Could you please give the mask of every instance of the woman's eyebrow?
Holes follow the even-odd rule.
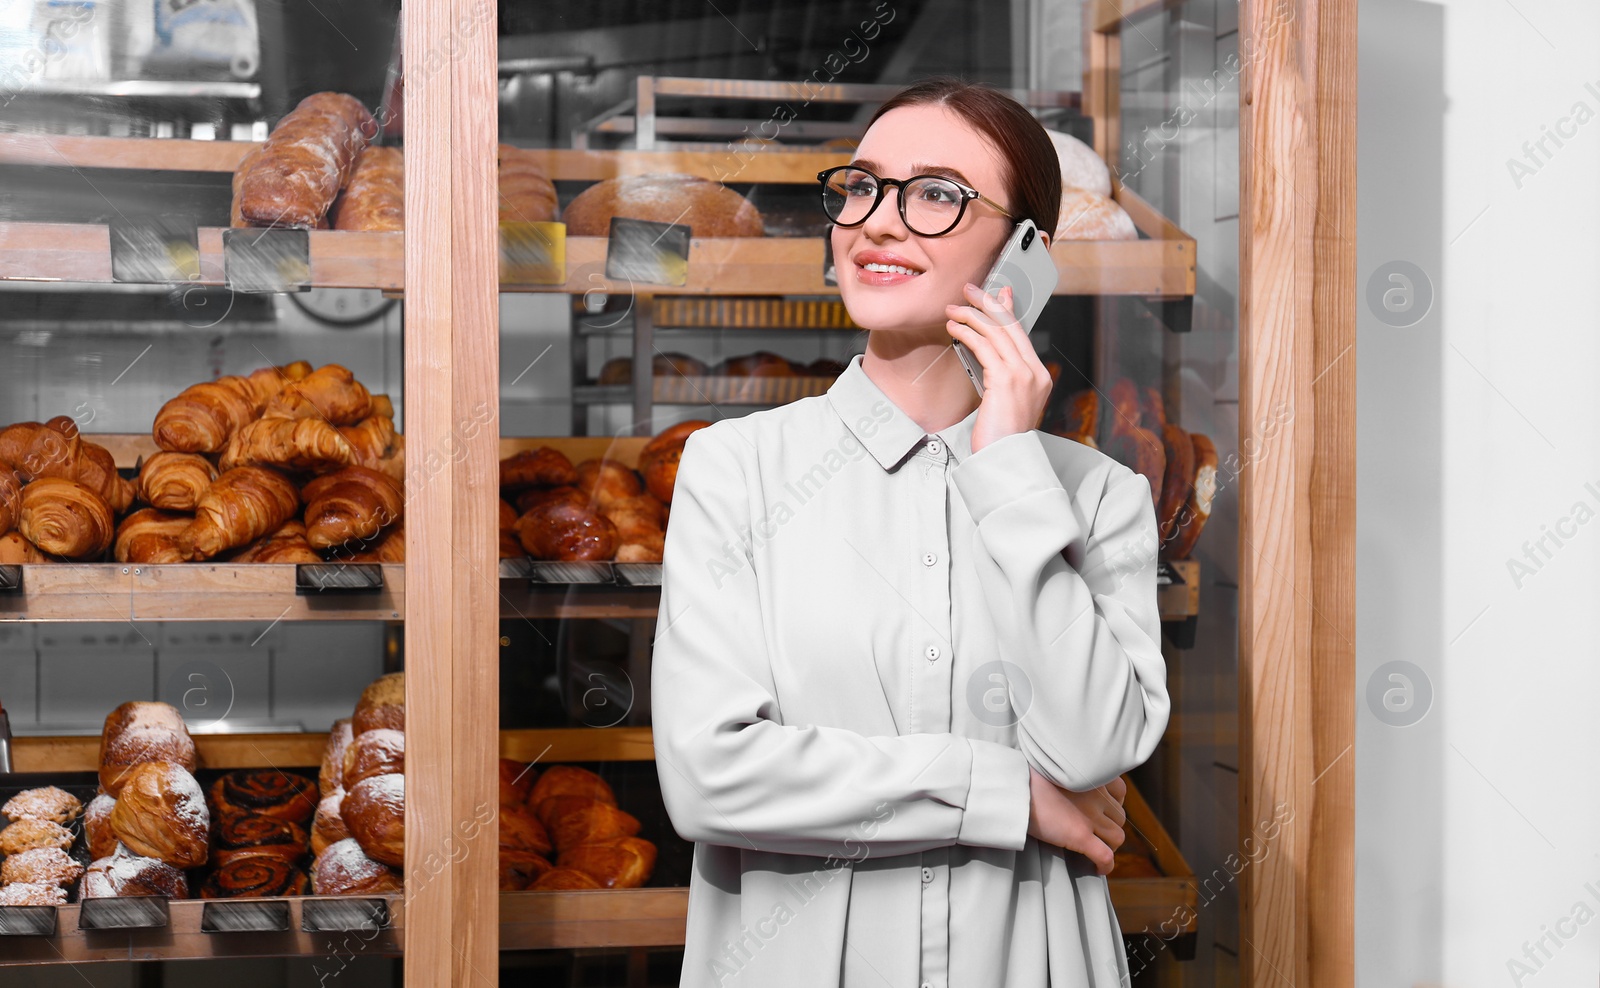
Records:
[[[959,170],[944,166],[925,163],[915,163],[911,166],[912,174],[928,174],[949,177],[969,186],[972,184]],[[880,166],[875,162],[868,159],[858,159],[851,162],[852,165],[867,169],[876,173],[880,171]]]

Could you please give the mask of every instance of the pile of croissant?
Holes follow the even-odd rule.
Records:
[[[392,405],[386,395],[372,395],[345,367],[297,362],[193,385],[165,403],[156,415],[152,435],[161,451],[140,462],[134,482],[119,476],[108,450],[83,438],[70,418],[15,424],[0,431],[0,563],[102,560],[109,548],[117,562],[160,563],[203,561],[311,563],[329,560],[403,562],[404,440],[394,429]]]
[[[510,759],[500,759],[499,856],[499,887],[503,892],[641,887],[653,871],[657,854],[656,845],[638,836],[641,821],[619,808],[612,788],[598,774],[574,765],[552,765],[538,775],[533,767]]]
[[[662,561],[665,534],[678,464],[689,434],[712,423],[704,420],[690,420],[670,427],[657,434],[642,448],[637,470],[611,458],[591,458],[574,465],[566,455],[551,446],[522,451],[500,462],[500,558],[530,557],[548,561],[607,561],[645,563]]]
[[[383,675],[364,690],[350,718],[337,720],[330,731],[319,774],[320,801],[314,814],[309,841],[315,857],[310,878],[315,895],[395,893],[403,890],[405,702],[404,672]]]
[[[1187,432],[1167,418],[1161,393],[1152,387],[1139,388],[1130,378],[1120,378],[1111,385],[1107,403],[1094,388],[1071,394],[1055,412],[1045,430],[1098,449],[1147,478],[1150,485],[1160,539],[1159,560],[1187,560],[1211,512],[1216,485],[1217,453],[1213,442],[1204,434]]]

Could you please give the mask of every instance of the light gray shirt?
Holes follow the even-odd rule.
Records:
[[[1104,784],[1149,758],[1168,723],[1169,705],[1156,599],[1156,531],[1148,481],[1092,448],[1038,431],[1009,435],[972,454],[970,437],[978,412],[930,438],[871,381],[856,355],[828,392],[692,432],[681,458],[667,534],[651,686],[656,762],[665,805],[678,834],[695,843],[681,986],[1100,988],[1127,983],[1127,961],[1105,882],[1086,857],[1029,837],[1029,764],[1060,786],[1080,791]]]

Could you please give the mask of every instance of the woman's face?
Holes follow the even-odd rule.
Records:
[[[936,342],[947,343],[945,305],[964,304],[963,286],[967,281],[981,286],[1015,222],[979,199],[969,202],[958,226],[943,236],[926,237],[910,232],[899,215],[899,188],[887,188],[877,208],[860,227],[832,229],[832,247],[841,296],[853,320],[866,330],[936,336]],[[940,173],[963,183],[1013,212],[1015,207],[1002,183],[1003,164],[987,137],[942,105],[896,107],[872,124],[859,145],[853,162],[884,178],[905,179],[917,174]],[[910,269],[911,274],[871,271],[866,265],[891,264]]]

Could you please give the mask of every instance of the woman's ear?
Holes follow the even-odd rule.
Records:
[[[1040,241],[1047,251],[1051,244],[1051,235],[1040,230],[1039,235]]]

